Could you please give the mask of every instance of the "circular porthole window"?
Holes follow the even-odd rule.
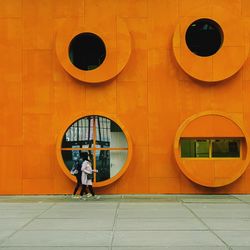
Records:
[[[93,70],[100,66],[103,62],[106,56],[106,50],[105,45],[101,38],[95,34],[93,33],[81,33],[74,37],[70,43],[69,48],[69,56],[71,63],[79,69],[88,71],[89,70]]]
[[[175,158],[179,168],[187,178],[200,185],[208,187],[221,187],[232,183],[240,177],[246,170],[249,164],[250,159],[249,150],[249,139],[245,130],[239,122],[223,112],[205,111],[206,112],[199,113],[187,118],[179,127],[176,134],[174,145]]]
[[[223,32],[219,24],[214,21],[210,19],[199,19],[195,21],[194,21],[188,28],[185,35],[186,43],[191,52],[199,56],[205,57],[210,56],[216,53],[221,47],[223,43]]]
[[[120,18],[116,18],[116,22],[103,24],[103,22],[99,23],[98,19],[85,23],[83,23],[76,19],[69,18],[61,25],[57,32],[56,39],[56,54],[60,64],[69,75],[83,82],[94,84],[105,82],[115,77],[123,70],[129,59],[131,52],[131,37],[126,22]]]
[[[69,174],[75,160],[81,161],[83,152],[88,152],[91,160],[93,169],[98,170],[98,173],[94,173],[94,185],[98,187],[107,185],[118,179],[123,174],[127,168],[130,157],[131,144],[127,134],[119,125],[112,120],[106,117],[97,115],[90,115],[81,118],[73,122],[62,134],[60,141],[58,143],[58,148],[59,162],[61,162],[62,168],[66,175],[75,182],[75,177]]]

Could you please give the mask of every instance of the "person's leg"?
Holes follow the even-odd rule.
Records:
[[[92,195],[92,196],[96,196],[95,195],[92,185],[88,185],[88,188],[90,192]]]
[[[91,194],[87,195],[87,197],[89,197],[93,196],[94,199],[100,199],[100,196],[94,194],[96,193],[94,191],[92,185],[88,185],[89,190]]]
[[[82,184],[82,188],[80,194],[80,196],[83,196],[84,193],[86,193],[86,185]]]
[[[76,195],[77,192],[80,185],[81,184],[77,182],[77,183],[74,190],[73,195]]]

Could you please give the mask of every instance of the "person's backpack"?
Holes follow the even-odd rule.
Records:
[[[75,176],[76,175],[78,174],[78,169],[77,169],[79,162],[77,161],[75,161],[73,166],[70,172],[71,174]]]

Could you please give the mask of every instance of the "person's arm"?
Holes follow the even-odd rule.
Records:
[[[85,162],[83,162],[81,170],[85,173],[87,174],[91,174],[92,172],[91,166],[89,167],[88,168],[89,163]]]
[[[92,166],[92,165],[89,161],[88,166],[91,171],[91,173],[98,173],[98,170],[97,169],[93,169]]]

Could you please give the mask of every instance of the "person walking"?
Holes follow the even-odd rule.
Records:
[[[86,152],[85,151],[82,155],[83,162],[82,165],[81,169],[82,173],[81,179],[82,187],[82,192],[81,190],[80,196],[83,196],[84,190],[86,193],[87,186],[89,191],[89,193],[85,196],[89,197],[93,196],[95,199],[99,199],[100,197],[101,196],[96,196],[94,190],[93,191],[92,177],[93,179],[92,175],[95,171],[96,174],[98,171],[99,170],[94,170],[92,167],[92,165],[89,159],[89,154]]]
[[[84,192],[83,188],[85,188],[82,185],[82,172],[81,168],[82,166],[81,161],[82,163],[81,159],[76,159],[74,162],[74,164],[73,169],[74,169],[72,173],[76,178],[77,182],[72,195],[72,198],[78,198],[78,196],[76,196],[76,194],[80,186],[82,186],[82,190],[81,192],[83,191]]]

